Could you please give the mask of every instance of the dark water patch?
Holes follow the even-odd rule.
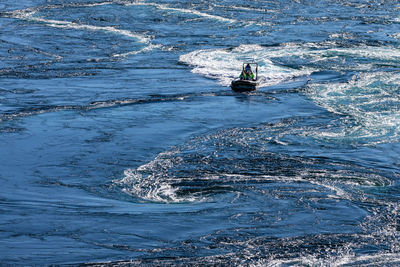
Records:
[[[98,72],[89,72],[84,69],[80,71],[76,69],[72,71],[65,70],[53,72],[54,71],[43,71],[43,68],[35,66],[25,66],[20,69],[4,69],[0,71],[0,75],[4,78],[27,79],[37,79],[41,80],[44,79],[63,78],[86,77],[90,77],[98,75]],[[36,74],[35,71],[39,71]]]
[[[20,88],[16,89],[13,89],[8,92],[11,92],[13,94],[31,94],[37,92],[37,90],[35,89],[29,89]]]
[[[62,111],[67,110],[73,110],[82,109],[82,107],[80,106],[44,106],[40,107],[34,107],[18,110],[20,111],[8,113],[7,112],[0,115],[1,121],[6,121],[15,119],[23,117],[31,116],[45,113],[50,112]]]
[[[21,127],[5,126],[1,126],[0,128],[0,132],[3,133],[7,134],[10,133],[17,133],[26,131],[26,128]]]
[[[50,112],[69,111],[88,111],[106,108],[112,108],[130,105],[153,104],[165,102],[184,101],[197,101],[204,97],[214,97],[237,96],[238,94],[232,91],[228,90],[227,91],[207,92],[180,94],[152,94],[145,98],[124,99],[112,100],[96,101],[92,102],[88,105],[64,105],[60,106],[52,105],[45,105],[35,104],[35,107],[23,108],[19,109],[18,111],[4,112],[0,116],[0,121],[7,121],[23,117],[32,116]],[[268,92],[257,92],[249,95],[251,96],[262,96],[263,99],[272,100],[276,99]],[[15,89],[12,93],[23,94],[27,94],[34,93],[34,90],[24,89],[19,90]],[[238,95],[244,98],[246,98],[246,95]]]

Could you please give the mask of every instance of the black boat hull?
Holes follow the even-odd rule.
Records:
[[[245,80],[237,79],[233,81],[232,80],[231,86],[232,90],[236,92],[246,92],[258,90],[257,89],[260,83],[259,80]]]

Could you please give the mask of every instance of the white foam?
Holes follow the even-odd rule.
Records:
[[[123,188],[122,190],[126,193],[142,199],[148,201],[163,203],[179,203],[186,202],[203,201],[204,198],[193,195],[179,196],[176,192],[180,189],[171,185],[177,180],[182,181],[186,178],[179,177],[181,178],[168,177],[167,171],[175,166],[179,165],[183,161],[177,154],[181,151],[177,149],[174,150],[168,151],[161,153],[153,160],[135,169],[128,169],[124,171],[124,176],[121,180],[113,181],[117,184],[121,185]]]
[[[398,107],[400,100],[398,93],[400,90],[400,73],[389,73],[379,72],[377,73],[367,73],[354,76],[352,80],[346,83],[313,84],[309,86],[310,89],[308,94],[313,101],[330,112],[341,115],[350,115],[354,121],[352,126],[348,126],[346,129],[339,133],[332,134],[332,136],[337,135],[338,138],[348,137],[361,138],[380,138],[377,142],[389,141],[394,138],[398,138],[400,131],[400,111]]]
[[[259,63],[259,74],[266,78],[265,85],[271,85],[280,83],[293,78],[310,74],[314,70],[305,68],[301,70],[298,70],[273,64],[271,58],[275,56],[278,53],[277,48],[267,48],[257,45],[241,45],[233,49],[221,49],[199,50],[180,56],[179,60],[184,63],[193,66],[192,72],[206,76],[206,77],[218,79],[222,85],[227,86],[230,84],[231,80],[239,75],[241,71],[242,63],[245,61],[254,61]]]
[[[143,176],[138,170],[130,169],[124,172],[125,177],[120,181],[118,181],[119,184],[123,184],[125,186],[123,189],[124,192],[148,201],[166,203],[192,202],[195,199],[189,198],[182,198],[178,197],[176,193],[177,189],[172,187],[169,183],[163,181],[152,175],[147,176]]]
[[[136,50],[123,53],[115,54],[112,55],[112,57],[126,57],[131,55],[135,55],[140,53],[144,53],[155,49],[163,47],[161,46],[163,45],[158,45],[150,44],[145,47],[139,50]]]
[[[363,45],[349,48],[337,47],[336,42],[326,42],[321,44],[311,43],[300,44],[294,43],[289,43],[273,49],[273,48],[268,49],[271,58],[296,57],[304,59],[305,64],[313,63],[312,64],[318,63],[323,64],[328,63],[333,59],[341,59],[354,58],[356,66],[352,66],[345,61],[343,63],[337,62],[337,66],[328,66],[332,69],[343,70],[347,69],[368,70],[374,66],[367,60],[381,60],[398,62],[400,59],[400,49],[388,46],[386,47],[379,47]]]
[[[178,203],[199,202],[203,200],[192,195],[182,197],[178,196],[177,192],[179,188],[174,187],[167,181],[160,180],[159,177],[148,176],[144,177],[139,173],[134,170],[129,170],[124,172],[125,178],[120,181],[115,182],[124,186],[122,191],[128,194],[139,198],[145,201],[148,201],[162,203]]]
[[[215,7],[217,7],[227,9],[241,10],[245,11],[258,12],[268,12],[275,13],[278,11],[274,10],[266,9],[262,8],[258,8],[246,6],[236,6],[230,5],[232,6],[227,6],[216,4],[210,4],[213,5]]]
[[[95,7],[99,6],[110,5],[117,4],[116,2],[110,1],[103,1],[105,2],[91,3],[71,3],[70,6],[83,7]],[[63,4],[63,6],[67,5],[69,4]]]
[[[130,3],[125,5],[135,5],[152,6],[160,10],[170,11],[183,13],[190,14],[205,18],[219,21],[223,22],[232,23],[236,22],[236,20],[216,15],[212,15],[207,13],[202,12],[192,9],[188,9],[172,7],[167,5],[148,2],[144,2],[140,1],[138,2]]]
[[[357,48],[338,48],[330,49],[330,51],[334,51],[337,53],[342,53],[347,56],[357,56],[370,59],[389,60],[399,60],[400,58],[400,49],[399,49],[392,47],[376,47],[368,46],[364,45]]]
[[[375,266],[380,264],[384,265],[389,264],[390,266],[399,265],[400,263],[400,254],[398,253],[380,253],[382,254],[370,255],[363,255],[361,256],[349,255],[336,260],[334,266],[353,265]]]
[[[351,250],[346,251],[345,247],[343,252],[340,252],[338,256],[329,256],[325,258],[322,258],[318,255],[313,255],[301,256],[297,258],[291,259],[281,259],[269,260],[268,262],[264,262],[260,265],[253,265],[256,266],[285,266],[289,265],[300,266],[330,266],[334,267],[339,266],[375,266],[380,265],[397,266],[400,262],[399,253],[384,253],[373,255],[362,255],[358,256],[354,254]]]

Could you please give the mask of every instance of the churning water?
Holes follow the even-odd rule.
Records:
[[[297,1],[293,0],[221,1],[136,1],[112,0],[108,1],[4,0],[0,3],[0,228],[0,263],[15,265],[83,264],[118,265],[241,265],[245,266],[330,265],[400,265],[400,260],[400,152],[400,5],[395,1]],[[232,92],[228,84],[238,75],[243,61],[258,61],[260,74],[266,78],[262,88],[255,92],[242,94]]]

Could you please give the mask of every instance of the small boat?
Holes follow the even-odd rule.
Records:
[[[258,76],[258,63],[243,63],[242,72],[242,73],[245,72],[245,66],[250,65],[248,66],[255,65],[255,77],[252,79],[246,79],[238,78],[232,81],[231,83],[231,87],[233,91],[238,92],[244,92],[255,91],[260,85],[264,78]]]

